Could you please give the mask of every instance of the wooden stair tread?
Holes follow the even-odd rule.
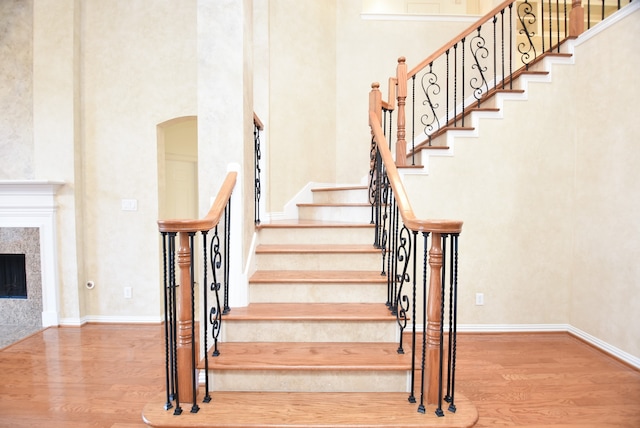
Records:
[[[164,410],[162,404],[166,401],[166,397],[160,395],[143,409],[143,421],[153,427],[164,428],[180,427],[189,428],[221,427],[270,428],[295,427],[334,428],[403,428],[426,427],[471,427],[478,421],[478,410],[464,395],[456,393],[455,400],[457,411],[453,413],[449,412],[444,404],[445,417],[434,416],[435,406],[427,405],[424,414],[417,412],[417,404],[408,403],[408,393],[384,393],[274,392],[210,392],[211,402],[206,404],[201,402],[204,394],[200,392],[198,399],[199,412],[190,414],[191,403],[182,403],[183,413],[179,416],[174,416],[174,409]]]
[[[368,253],[379,254],[381,250],[376,248],[372,245],[329,244],[261,244],[256,247],[255,254],[283,254],[294,253],[319,254]]]
[[[386,276],[381,275],[379,271],[360,271],[356,270],[352,271],[318,270],[257,270],[251,277],[249,282],[254,283],[297,283],[301,282],[310,283],[334,283],[338,282],[351,283],[364,283],[362,284],[373,283],[378,284],[387,282]]]
[[[301,371],[337,371],[354,370],[358,371],[369,370],[402,371],[411,369],[411,358],[409,354],[397,354],[398,343],[350,342],[226,342],[219,344],[220,355],[209,359],[209,368],[213,370],[278,370]]]
[[[238,320],[288,320],[293,321],[318,320],[377,321],[392,321],[396,319],[390,312],[386,305],[381,303],[308,303],[304,304],[296,303],[251,303],[247,307],[233,308],[229,314],[224,317],[226,321]]]

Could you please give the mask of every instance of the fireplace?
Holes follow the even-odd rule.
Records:
[[[27,299],[27,294],[26,267],[25,254],[0,254],[0,298]]]
[[[59,321],[59,287],[57,270],[56,207],[55,194],[62,183],[58,182],[30,180],[26,181],[10,180],[0,180],[0,254],[24,254],[24,267],[26,286],[26,298],[0,298],[0,315],[10,318],[4,323],[11,324],[24,321],[27,309],[32,311],[39,324],[43,327],[58,325]]]

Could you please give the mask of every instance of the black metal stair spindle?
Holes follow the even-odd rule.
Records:
[[[513,16],[512,12],[513,8],[513,2],[509,6],[509,36],[510,34],[509,41],[509,86],[511,91],[513,88],[513,57],[512,59],[513,53]]]
[[[453,290],[453,322],[451,323],[449,335],[453,337],[453,345],[451,351],[452,355],[451,362],[451,379],[450,400],[449,411],[454,412],[456,411],[455,402],[455,373],[456,363],[457,341],[457,306],[458,272],[458,244],[459,234],[452,234],[452,264]]]
[[[415,166],[415,100],[416,102],[415,95],[415,81],[416,77],[414,74],[412,77],[412,165]]]
[[[218,278],[218,270],[220,269],[222,262],[222,257],[220,251],[220,240],[218,232],[218,225],[216,225],[214,229],[214,234],[210,243],[210,261],[213,279],[210,288],[215,294],[215,305],[210,308],[209,315],[209,321],[212,326],[212,337],[214,341],[214,350],[211,356],[219,356],[220,352],[218,348],[218,338],[221,330],[222,316],[222,312],[219,295],[221,286],[221,282]]]
[[[426,411],[424,403],[424,386],[425,372],[426,350],[426,337],[427,333],[426,329],[427,323],[427,278],[428,250],[428,242],[429,232],[422,232],[423,238],[423,280],[422,293],[423,299],[422,303],[423,313],[422,325],[425,326],[422,335],[422,344],[421,367],[421,384],[420,403],[418,407],[418,412],[424,414]]]
[[[443,395],[442,393],[443,389],[443,376],[444,354],[444,325],[445,303],[446,264],[446,260],[447,234],[441,234],[442,250],[441,284],[440,319],[439,344],[438,382],[438,405],[435,411],[435,414],[440,417],[444,416],[444,413],[442,409]]]
[[[398,247],[396,260],[400,265],[400,274],[397,275],[398,283],[397,296],[396,300],[397,302],[396,317],[400,330],[400,337],[399,346],[397,352],[404,355],[403,342],[403,334],[408,321],[407,316],[407,312],[409,308],[409,300],[407,296],[403,294],[403,290],[404,284],[408,282],[411,278],[407,272],[410,260],[412,242],[409,230],[403,225],[400,231],[398,239]]]
[[[171,365],[170,352],[172,345],[170,342],[169,327],[171,322],[169,314],[169,305],[168,268],[167,257],[168,259],[167,246],[167,241],[168,237],[166,232],[162,232],[163,262],[163,286],[164,302],[165,352],[165,364],[166,386],[166,402],[163,409],[167,410],[173,407],[171,400],[171,382],[170,369]]]
[[[207,239],[208,231],[205,230],[201,232],[203,243],[203,282],[204,286],[202,287],[203,291],[203,305],[204,311],[203,318],[203,336],[202,334],[203,341],[205,373],[205,395],[203,399],[203,403],[208,403],[212,400],[209,391],[209,364],[208,341],[208,323],[206,322],[208,314],[208,289],[207,291],[208,277],[207,252]]]
[[[179,385],[179,376],[177,364],[177,304],[176,295],[178,284],[176,284],[175,269],[175,258],[170,261],[170,280],[172,311],[171,317],[172,319],[172,341],[173,347],[172,351],[173,367],[174,396],[175,404],[174,415],[179,415],[182,413],[182,409],[180,405],[178,383]],[[175,232],[170,235],[170,254],[175,256]]]
[[[195,261],[194,256],[195,254],[194,249],[195,241],[194,243],[195,232],[189,232],[190,264],[190,274],[191,282],[190,286],[191,298],[191,362],[192,384],[193,403],[190,412],[195,413],[199,412],[199,407],[197,403],[197,389],[196,366],[195,325]]]
[[[501,77],[502,85],[502,89],[505,89],[505,47],[504,40],[505,42],[504,25],[504,14],[505,10],[503,9],[500,11],[501,15],[501,70],[502,72]]]
[[[497,15],[494,15],[494,17],[492,21],[493,25],[493,65],[494,71],[493,88],[496,89],[498,84],[497,77],[497,36],[496,27],[497,19]]]
[[[222,314],[223,315],[230,313],[229,298],[229,278],[230,273],[229,269],[230,253],[230,236],[231,228],[230,230],[231,212],[231,196],[225,208],[224,219],[225,217],[224,234],[224,255],[223,253],[224,261],[224,306]]]
[[[416,320],[417,281],[416,277],[417,271],[417,231],[412,231],[413,252],[412,257],[412,332],[412,341],[411,345],[412,349],[411,356],[412,354],[411,363],[411,378],[410,395],[408,398],[409,403],[416,403],[415,393],[414,395],[415,387],[415,366],[416,344],[416,329],[417,325]]]
[[[465,106],[466,102],[465,95],[465,88],[466,84],[465,77],[465,45],[466,37],[461,40],[462,52],[461,51],[462,84],[461,94],[462,104],[462,127],[466,126],[465,125]]]
[[[454,88],[453,109],[454,107],[453,115],[454,127],[457,127],[457,92],[458,70],[457,66],[458,54],[457,56],[458,43],[455,43],[453,47],[454,47]]]
[[[260,130],[257,124],[254,122],[254,163],[255,167],[254,172],[254,220],[256,225],[260,225],[260,211],[259,204],[261,196],[261,170],[260,166],[261,154]]]
[[[540,8],[541,10],[541,23],[542,53],[546,52],[545,51],[545,31],[544,6],[544,0],[543,0]]]

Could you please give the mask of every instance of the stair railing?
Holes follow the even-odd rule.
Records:
[[[264,126],[257,115],[254,112],[253,117],[254,129],[253,133],[254,137],[254,222],[256,225],[260,225],[260,203],[262,187],[261,184],[261,163],[262,156],[260,136],[260,132],[264,130]]]
[[[410,155],[411,165],[415,165],[415,154],[421,149],[431,147],[435,138],[452,128],[463,129],[469,125],[467,116],[471,111],[483,108],[483,104],[495,93],[515,90],[513,83],[518,76],[531,70],[531,66],[546,56],[562,54],[561,48],[567,39],[579,36],[583,31],[586,23],[588,28],[622,7],[621,2],[605,6],[605,1],[589,1],[584,8],[580,0],[506,0],[496,7],[413,68],[408,69],[404,56],[398,59],[396,74],[389,82],[389,101],[382,104],[392,112],[397,104],[395,155],[397,166],[406,166]],[[412,147],[407,152],[407,139]]]
[[[387,304],[397,320],[401,331],[398,352],[404,354],[403,334],[410,318],[412,320],[411,343],[412,362],[410,402],[417,403],[415,369],[418,343],[417,326],[418,308],[422,311],[423,331],[420,352],[420,394],[418,412],[426,413],[426,405],[437,405],[435,412],[438,416],[443,416],[443,401],[450,403],[447,410],[455,412],[455,376],[458,266],[458,240],[462,227],[462,221],[420,219],[415,216],[388,146],[388,142],[382,127],[382,102],[378,84],[373,84],[370,96],[369,121],[372,133],[371,152],[370,194],[374,205],[380,208],[380,224],[376,226],[376,244],[383,249],[383,273],[387,275]],[[448,327],[445,333],[445,316],[448,312]],[[422,247],[422,255],[418,257],[418,246]],[[447,339],[446,353],[444,343],[446,335]],[[411,317],[407,314],[411,308]],[[421,302],[417,301],[420,294]]]
[[[219,356],[218,341],[222,323],[222,315],[229,313],[229,258],[231,206],[231,196],[236,183],[237,173],[229,171],[207,215],[200,220],[159,220],[158,225],[162,240],[163,254],[163,283],[164,295],[166,396],[165,411],[174,408],[174,415],[180,415],[182,411],[181,402],[192,402],[191,413],[199,412],[197,401],[198,386],[197,363],[200,354],[196,334],[196,294],[195,257],[196,237],[199,232],[202,246],[202,276],[204,286],[200,292],[203,315],[200,331],[203,342],[205,381],[205,395],[203,399],[205,403],[210,401],[208,371],[209,350],[207,341],[210,334],[214,342],[212,356]],[[208,300],[211,292],[215,300],[210,306]],[[208,272],[212,273],[212,282],[208,285]],[[179,268],[179,279],[175,268]]]

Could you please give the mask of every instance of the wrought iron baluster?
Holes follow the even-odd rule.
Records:
[[[501,68],[502,72],[501,76],[502,84],[502,89],[505,89],[505,45],[504,22],[504,14],[505,10],[503,9],[500,11],[501,15]]]
[[[224,300],[223,315],[230,313],[229,298],[229,278],[230,270],[229,272],[230,250],[230,241],[231,223],[231,198],[230,198],[225,208],[224,219],[225,217],[224,232],[225,241],[224,252]]]
[[[257,124],[254,123],[254,162],[255,166],[254,173],[254,179],[255,183],[254,188],[254,201],[255,205],[254,210],[254,221],[256,225],[260,225],[260,210],[259,206],[261,195],[261,166],[260,168],[261,153],[260,130]]]
[[[549,0],[548,6],[549,18],[549,51],[551,52],[553,49],[553,36],[552,38],[553,32],[553,17],[552,2],[553,1]]]
[[[493,88],[496,89],[498,84],[497,75],[497,32],[496,28],[497,20],[497,15],[494,15],[494,17],[492,21],[493,25],[493,65],[494,71]]]
[[[449,67],[450,69],[450,60],[449,56],[450,52],[450,49],[447,49],[445,53],[446,55],[446,92],[445,97],[446,101],[445,106],[445,127],[450,125],[449,124],[449,88],[450,72]]]
[[[212,400],[209,391],[209,368],[208,337],[208,325],[207,321],[208,313],[208,293],[207,289],[208,279],[207,252],[207,239],[208,231],[201,231],[201,233],[203,244],[203,282],[204,286],[202,287],[203,291],[203,305],[204,311],[202,324],[203,324],[204,329],[202,337],[203,341],[205,373],[205,395],[203,399],[203,403],[208,403]]]
[[[512,14],[513,10],[513,2],[509,6],[509,87],[511,91],[513,88],[513,42],[514,37],[513,36],[513,18]]]
[[[590,0],[588,0],[587,5],[587,29],[590,29],[591,24],[591,20],[590,15],[591,17],[591,11]]]
[[[541,12],[541,25],[542,51],[540,52],[544,53],[545,51],[545,27],[544,6],[544,0],[542,0],[542,3],[540,8]]]
[[[423,270],[422,274],[423,278],[422,291],[422,303],[423,313],[422,324],[424,328],[422,335],[421,369],[421,382],[420,403],[418,407],[418,413],[426,413],[426,409],[424,403],[425,398],[424,397],[425,392],[424,389],[425,377],[426,355],[426,339],[427,333],[426,329],[427,323],[427,289],[428,279],[427,275],[428,253],[428,244],[429,232],[422,232],[423,238]]]
[[[458,278],[458,244],[459,234],[452,234],[452,245],[451,249],[452,253],[452,264],[451,262],[453,287],[452,291],[453,297],[453,320],[451,324],[449,333],[450,337],[453,337],[453,342],[451,350],[451,373],[450,380],[451,384],[450,389],[450,400],[449,411],[454,412],[456,411],[455,402],[455,373],[456,363],[457,341],[457,300]]]
[[[171,309],[172,344],[173,344],[172,354],[173,388],[174,386],[173,393],[175,404],[174,415],[179,415],[183,412],[180,404],[178,383],[179,385],[179,376],[177,364],[177,302],[176,295],[178,284],[176,284],[175,265],[175,233],[170,233],[170,255],[174,256],[170,260],[170,289],[171,297],[170,299],[172,308]]]
[[[192,342],[191,351],[191,356],[192,390],[192,394],[193,400],[190,412],[195,413],[199,412],[199,407],[197,403],[197,390],[196,367],[195,325],[195,273],[194,242],[195,232],[189,232],[189,246],[191,263],[190,264],[190,274],[191,282],[190,286],[191,298],[191,338]]]
[[[403,333],[406,327],[408,321],[407,316],[407,312],[409,309],[409,300],[408,296],[402,294],[404,284],[411,280],[410,275],[406,272],[409,266],[411,251],[411,236],[409,230],[403,225],[399,235],[396,259],[401,265],[399,270],[401,273],[397,275],[398,285],[396,303],[397,307],[396,312],[397,321],[400,328],[400,340],[397,352],[404,355],[403,342]]]
[[[423,105],[427,106],[430,111],[421,116],[421,122],[424,126],[424,132],[427,136],[429,141],[429,146],[431,146],[431,135],[440,128],[440,123],[435,110],[440,106],[432,98],[436,96],[440,93],[440,86],[438,83],[438,77],[433,71],[433,63],[429,63],[429,70],[422,76],[421,81],[422,89],[426,98],[423,102]]]
[[[398,222],[398,210],[392,188],[390,188],[390,195],[389,199],[390,209],[390,229],[389,253],[388,260],[388,273],[387,277],[389,290],[391,300],[390,310],[393,315],[397,315],[397,256]]]
[[[166,386],[166,402],[163,409],[167,410],[173,407],[171,402],[172,400],[173,373],[171,369],[173,368],[172,358],[170,356],[170,350],[173,347],[170,334],[172,320],[170,317],[170,291],[168,278],[169,276],[167,259],[169,256],[167,246],[168,235],[166,232],[162,232],[163,260],[163,281],[164,303],[164,317],[165,321],[164,325],[165,329],[165,364]]]
[[[465,90],[466,83],[465,76],[465,45],[466,37],[461,40],[462,53],[461,51],[461,62],[462,84],[461,94],[462,106],[461,105],[462,113],[461,120],[462,122],[462,127],[466,126],[465,125],[465,103],[466,105]]]
[[[222,313],[219,292],[220,294],[221,283],[218,279],[218,270],[220,269],[222,262],[222,256],[220,250],[220,240],[218,232],[218,225],[216,225],[214,229],[214,234],[210,243],[210,262],[212,270],[212,282],[209,289],[215,293],[215,305],[210,308],[209,315],[209,321],[212,326],[212,337],[214,341],[214,350],[211,356],[219,356],[220,354],[218,347],[218,340],[221,329],[222,317]]]
[[[487,67],[480,64],[480,60],[485,59],[489,56],[489,52],[485,45],[486,42],[484,38],[481,34],[481,25],[477,30],[477,35],[472,38],[470,42],[470,48],[474,61],[471,68],[473,70],[477,70],[480,77],[473,76],[470,80],[470,85],[473,90],[473,94],[477,102],[477,106],[480,107],[482,95],[488,91],[488,85],[485,76],[485,72],[487,71]]]
[[[559,0],[556,0],[556,25],[557,45],[557,52],[560,52],[560,15]]]
[[[520,34],[524,34],[527,39],[528,45],[524,42],[520,42],[518,45],[518,51],[521,55],[521,60],[528,71],[529,64],[538,56],[532,39],[535,35],[535,31],[529,28],[529,26],[535,29],[536,17],[533,12],[533,8],[527,0],[524,2],[519,4],[517,10],[518,18],[522,27],[519,31]],[[532,50],[534,54],[530,54]]]
[[[415,387],[415,383],[416,341],[417,313],[416,309],[417,291],[417,280],[416,276],[417,272],[417,231],[412,231],[412,236],[411,238],[413,250],[412,259],[412,330],[411,354],[412,356],[411,360],[410,395],[407,400],[411,403],[416,403],[415,393],[414,395]]]
[[[454,127],[457,127],[457,82],[458,78],[457,71],[458,69],[457,64],[457,60],[458,56],[457,53],[458,43],[457,43],[453,45],[454,49],[454,93],[453,106],[454,110],[453,115]]]
[[[443,258],[442,256],[441,279],[440,321],[439,332],[439,351],[438,374],[438,400],[437,407],[435,411],[435,414],[440,417],[445,416],[442,407],[443,397],[442,393],[443,389],[443,377],[444,337],[445,292],[446,272],[447,235],[442,233],[441,237]]]

